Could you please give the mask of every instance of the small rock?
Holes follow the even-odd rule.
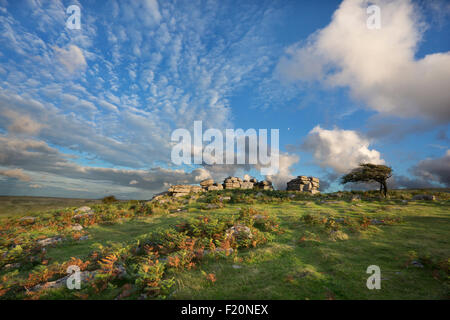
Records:
[[[215,204],[208,204],[205,206],[205,209],[211,210],[209,209],[215,209],[219,208],[219,206]]]
[[[37,244],[43,247],[46,246],[55,244],[62,241],[62,237],[58,236],[55,237],[49,238],[48,238],[41,240],[38,241]]]
[[[60,288],[67,285],[67,279],[71,276],[69,275],[54,281],[47,282],[43,284],[39,284],[31,288],[30,291],[39,291],[45,289],[53,289]],[[80,277],[81,281],[85,281],[91,279],[92,279],[96,272],[97,271],[83,271],[81,272],[80,273]]]
[[[35,223],[36,219],[36,217],[26,216],[24,217],[22,217],[19,221],[28,223],[30,224]]]
[[[82,206],[84,207],[77,208],[75,211],[75,213],[83,213],[92,212],[92,209],[91,208],[87,206]]]
[[[71,229],[75,231],[79,231],[83,230],[83,226],[82,226],[79,224],[74,224]]]
[[[261,214],[257,214],[251,217],[255,220],[263,220],[267,219],[267,216]]]
[[[244,225],[240,224],[237,224],[227,230],[226,233],[227,238],[229,237],[240,238],[244,238],[251,239],[253,236],[251,231],[250,228]]]
[[[79,219],[86,218],[90,217],[94,215],[94,212],[92,211],[87,211],[89,212],[85,212],[83,213],[77,214],[74,216],[72,217],[75,219]],[[77,212],[76,210],[75,212]]]
[[[200,186],[205,187],[206,187],[210,186],[214,184],[214,180],[212,179],[206,179],[200,182]]]
[[[412,265],[419,268],[424,268],[424,265],[418,261],[415,260],[411,262],[411,266]]]
[[[123,279],[125,276],[126,278],[127,272],[124,266],[120,264],[116,267],[118,272],[118,277],[119,279]]]
[[[243,267],[241,266],[237,265],[233,265],[231,266],[235,269],[240,269]]]
[[[418,200],[435,201],[436,199],[437,198],[433,195],[429,195],[424,194],[420,195],[417,195],[413,196],[412,200]]]
[[[89,239],[89,235],[84,235],[86,236],[82,236],[77,240],[81,241],[88,240]]]

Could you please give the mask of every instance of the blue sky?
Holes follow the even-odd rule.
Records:
[[[279,189],[298,174],[320,177],[324,190],[332,191],[342,188],[336,179],[360,162],[384,163],[393,167],[395,175],[390,181],[391,187],[448,187],[450,183],[449,121],[450,117],[450,4],[446,1],[259,1],[78,1],[0,0],[0,194],[97,198],[109,194],[124,198],[145,199],[175,183],[198,183],[201,179],[212,177],[218,181],[229,175],[251,175],[264,179],[254,167],[232,166],[174,166],[170,158],[170,134],[177,128],[192,129],[194,120],[202,120],[205,127],[223,129],[230,128],[280,129],[280,172],[269,177]],[[81,30],[71,30],[66,27],[67,9],[71,4],[80,6]],[[380,8],[381,28],[374,30],[367,28],[367,7],[373,3]]]

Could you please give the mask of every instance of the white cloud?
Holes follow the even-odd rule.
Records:
[[[412,2],[400,0],[396,1],[386,0],[369,1],[363,0],[345,0],[335,12],[329,25],[313,34],[305,44],[297,44],[287,49],[286,54],[279,62],[277,69],[282,78],[292,81],[308,82],[316,80],[332,87],[349,87],[353,97],[366,102],[369,107],[383,114],[405,117],[423,117],[440,122],[450,121],[450,91],[447,86],[450,81],[450,52],[429,54],[420,59],[414,58],[424,29]],[[381,29],[367,29],[366,22],[368,16],[366,12],[369,3],[381,7]]]
[[[31,179],[31,177],[25,173],[24,172],[22,169],[16,168],[17,169],[1,170],[0,171],[0,175],[6,176],[7,177],[14,178],[18,179],[22,181],[30,181]]]
[[[9,123],[10,123],[8,127],[8,131],[14,133],[22,133],[30,135],[33,135],[39,132],[46,125],[39,123],[32,119],[29,115],[25,114],[20,114],[12,110],[6,109],[8,110],[4,110],[2,114],[7,118]]]
[[[380,152],[374,149],[369,149],[370,141],[357,132],[352,130],[345,130],[337,128],[330,130],[323,129],[319,126],[315,126],[308,134],[302,146],[305,150],[312,153],[316,163],[323,168],[329,167],[338,173],[345,173],[354,168],[360,163],[384,164],[385,162],[381,157]]]
[[[265,178],[271,181],[277,190],[285,190],[287,186],[287,182],[291,180],[295,177],[292,173],[293,168],[291,167],[299,161],[299,156],[285,153],[279,153],[279,172],[275,175],[270,175]]]
[[[87,65],[83,52],[78,46],[74,45],[69,45],[66,49],[60,48],[56,46],[54,48],[58,61],[65,66],[65,67],[71,74],[78,70],[84,70]]]

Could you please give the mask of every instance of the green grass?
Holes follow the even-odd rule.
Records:
[[[43,197],[18,196],[0,196],[0,218],[18,216],[26,216],[30,214],[35,214],[39,212],[45,212],[51,210],[62,209],[68,207],[72,207],[89,206],[101,203],[101,200],[81,199],[53,198]]]
[[[196,265],[194,269],[170,271],[169,275],[174,277],[175,283],[167,297],[171,299],[446,299],[450,298],[448,270],[436,269],[436,263],[450,260],[450,220],[449,199],[442,197],[436,201],[412,201],[407,204],[402,203],[400,199],[378,200],[369,198],[356,202],[338,199],[328,199],[323,196],[312,198],[300,198],[279,201],[268,196],[251,204],[240,203],[228,204],[222,208],[202,211],[199,201],[183,205],[189,212],[182,213],[160,214],[121,220],[117,223],[95,225],[85,228],[90,239],[79,242],[65,242],[48,249],[46,256],[51,261],[63,262],[75,257],[85,259],[95,248],[97,243],[105,245],[109,243],[131,244],[140,236],[147,234],[157,228],[173,226],[191,217],[199,216],[222,217],[237,215],[240,208],[251,207],[277,217],[284,232],[276,235],[272,241],[256,248],[240,249],[236,257],[220,258],[208,257]],[[353,231],[346,225],[339,228],[348,235],[348,240],[333,241],[323,224],[308,224],[301,218],[308,214],[319,217],[346,218],[356,222],[365,217],[369,219],[400,219],[392,224],[378,225],[369,225],[367,229]],[[381,290],[369,290],[366,286],[366,268],[374,264],[381,268]],[[106,291],[100,297],[113,298],[117,290]],[[205,274],[214,273],[217,280],[213,283],[205,279]],[[410,263],[413,259],[423,262],[424,268],[415,267]],[[2,214],[17,214],[17,209]],[[254,198],[254,193],[249,193],[248,198]],[[50,203],[46,202],[46,206],[53,208]],[[42,211],[40,202],[38,211]]]

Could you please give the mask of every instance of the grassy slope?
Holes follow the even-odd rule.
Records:
[[[331,203],[303,200],[250,205],[255,209],[265,211],[278,217],[285,232],[266,245],[252,249],[240,250],[237,259],[220,260],[208,259],[192,270],[175,272],[176,284],[170,298],[175,299],[382,299],[447,299],[450,295],[446,282],[442,278],[434,279],[431,268],[418,268],[407,264],[413,250],[418,256],[428,256],[438,261],[450,258],[450,218],[448,201],[427,202],[423,201],[410,202],[406,205],[398,201],[361,201],[357,204],[343,200]],[[47,256],[54,261],[66,261],[71,257],[86,257],[96,242],[104,244],[110,242],[131,243],[138,236],[149,232],[157,227],[173,225],[185,220],[186,216],[207,215],[215,216],[236,214],[245,204],[228,204],[223,209],[201,210],[196,202],[189,205],[188,213],[179,213],[138,218],[112,225],[97,225],[87,228],[91,239],[75,244],[61,244],[48,250]],[[401,217],[403,221],[392,225],[370,226],[367,231],[359,233],[348,232],[349,240],[332,241],[323,230],[323,226],[305,224],[300,218],[307,213],[325,216],[358,218],[365,216],[371,218]],[[369,265],[379,265],[383,281],[381,290],[368,290],[366,286],[366,270]],[[213,284],[205,280],[203,272],[216,274],[217,281]],[[299,241],[305,234],[314,236],[315,240]],[[105,298],[115,297],[106,293]]]
[[[16,216],[25,216],[29,214],[35,214],[38,212],[42,212],[69,207],[77,207],[81,206],[99,204],[100,200],[80,199],[55,198],[22,196],[0,196],[0,218]]]

